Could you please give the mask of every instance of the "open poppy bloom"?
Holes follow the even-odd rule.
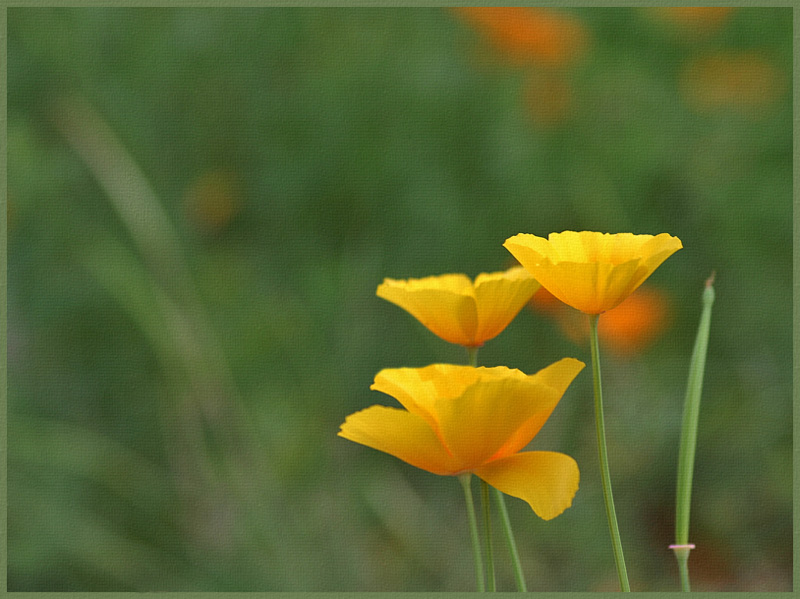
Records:
[[[587,314],[599,314],[617,306],[646,280],[658,266],[676,251],[682,248],[682,242],[677,238],[665,233],[654,236],[627,233],[611,234],[585,231],[581,232],[566,231],[561,233],[551,233],[547,239],[528,234],[518,234],[506,240],[504,246],[536,279],[548,291],[563,302]]]
[[[464,274],[448,274],[417,279],[401,280],[387,279],[377,288],[377,295],[403,308],[417,319],[432,332],[448,342],[469,347],[477,347],[501,333],[539,288],[539,284],[523,267],[515,267],[506,271],[479,274],[474,282]]]
[[[439,475],[474,474],[502,492],[525,500],[537,515],[546,520],[554,518],[570,506],[578,487],[579,471],[574,459],[564,454],[544,451],[521,452],[539,431],[574,378],[585,365],[573,358],[565,358],[532,375],[526,375],[518,370],[501,367],[490,368],[437,364],[417,369],[411,368],[385,369],[377,374],[371,389],[383,392],[397,399],[406,410],[383,406],[372,406],[347,417],[338,434],[344,438],[390,454],[414,466]]]

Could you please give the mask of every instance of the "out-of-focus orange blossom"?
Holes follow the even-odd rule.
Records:
[[[666,296],[660,291],[652,287],[640,287],[618,306],[602,314],[598,321],[598,334],[601,344],[619,356],[630,356],[644,350],[656,340],[665,330],[668,324],[669,302]],[[589,336],[589,323],[585,315],[571,308],[556,298],[544,288],[540,288],[528,304],[534,311],[545,314],[554,319],[566,337],[579,345],[585,345]]]
[[[654,7],[647,9],[653,14],[660,19],[671,22],[684,28],[690,28],[697,31],[704,31],[715,30],[728,20],[735,9],[734,7]]]
[[[569,309],[569,307],[544,288],[540,287],[530,300],[529,305],[535,311],[552,315],[557,315],[564,310]]]
[[[227,226],[240,210],[240,196],[238,184],[233,174],[224,170],[214,170],[200,175],[188,188],[185,193],[183,206],[186,217],[199,229],[208,233],[218,232]]]
[[[537,126],[551,127],[562,123],[570,116],[573,103],[573,89],[562,70],[586,52],[589,42],[589,32],[580,20],[566,13],[547,8],[517,7],[461,7],[450,9],[485,37],[498,54],[514,65],[528,67],[533,71],[525,86],[523,99],[526,111]]]
[[[510,60],[518,64],[534,63],[543,66],[562,66],[572,61],[582,54],[587,43],[588,33],[581,22],[567,14],[547,8],[509,7],[462,7],[450,9],[479,31],[500,51]]]
[[[733,109],[746,114],[758,116],[783,96],[787,88],[786,76],[776,64],[765,56],[755,51],[745,52],[726,52],[698,58],[688,64],[681,76],[681,91],[688,104],[697,111],[706,112],[722,109]]]

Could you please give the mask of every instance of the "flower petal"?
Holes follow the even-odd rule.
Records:
[[[504,245],[517,259],[551,294],[572,307],[589,314],[598,314],[614,308],[643,283],[667,257],[682,247],[680,240],[667,234],[653,235],[635,235],[631,233],[610,234],[587,231],[565,231],[561,233],[551,233],[547,240],[532,235],[520,234],[507,239]]]
[[[560,233],[552,233],[548,236],[548,240],[558,257],[553,263],[564,262],[588,262],[597,261],[598,256],[602,254],[602,234],[584,231],[583,232],[567,231]]]
[[[542,424],[560,398],[554,389],[532,380],[521,380],[513,376],[491,380],[482,380],[469,387],[462,395],[451,400],[436,403],[441,436],[445,445],[452,454],[468,468],[475,467],[497,457],[499,453],[508,453],[506,447],[510,440],[515,440],[517,445],[523,440],[522,447],[529,442],[530,438],[520,440],[517,431],[532,420],[540,420]]]
[[[502,366],[490,368],[483,367],[477,368],[465,365],[433,364],[422,368],[406,368],[384,369],[377,374],[370,388],[384,393],[393,397],[405,407],[408,411],[419,415],[425,419],[436,434],[440,435],[440,416],[439,412],[441,404],[460,396],[472,385],[481,380],[503,379],[509,377],[525,381],[528,377],[520,371]]]
[[[503,244],[525,267],[525,265],[519,257],[518,253],[526,256],[526,262],[533,265],[538,264],[544,261],[556,262],[560,259],[553,247],[547,239],[530,234],[521,233],[508,238]]]
[[[573,458],[564,454],[555,452],[534,451],[517,454],[488,463],[472,471],[479,477],[502,492],[526,501],[537,515],[545,520],[549,520],[557,516],[570,506],[579,484],[579,472],[577,464]]]
[[[393,397],[405,407],[408,411],[419,415],[425,419],[435,433],[439,435],[439,418],[436,408],[436,402],[458,396],[470,385],[479,379],[480,371],[469,366],[442,364],[435,364],[422,368],[405,368],[383,369],[376,376],[370,389],[382,392]]]
[[[397,305],[407,311],[432,332],[448,342],[464,345],[470,345],[474,339],[478,321],[476,304],[472,289],[472,282],[464,275],[445,275],[438,277],[432,277],[402,281],[387,278],[377,289],[378,296]]]
[[[652,239],[653,235],[640,235],[629,233],[610,234],[591,231],[565,231],[561,233],[552,233],[548,236],[548,240],[559,257],[556,262],[599,262],[617,265],[638,258],[642,255],[642,247]]]
[[[462,469],[468,469],[511,454],[524,448],[536,434],[547,419],[572,380],[584,366],[583,362],[570,358],[566,358],[529,377],[518,370],[505,367],[481,368],[443,364],[436,364],[423,368],[385,369],[378,373],[371,388],[394,396],[407,410],[422,419],[445,450],[454,456]]]
[[[482,343],[495,337],[504,330],[531,298],[535,292],[539,289],[540,285],[524,267],[516,267],[504,272],[478,275],[475,281],[475,294],[478,312],[478,325],[475,337],[476,343]]]
[[[550,389],[550,393],[541,393],[539,408],[528,419],[521,423],[515,432],[510,435],[491,459],[495,459],[511,455],[525,448],[536,435],[550,416],[566,390],[577,375],[585,366],[584,362],[571,358],[565,358],[553,364],[528,377]]]
[[[418,468],[440,475],[452,475],[464,469],[445,449],[429,425],[421,416],[399,409],[382,406],[373,406],[348,416],[340,428],[339,436],[394,456]]]
[[[683,247],[681,241],[677,238],[665,233],[658,235],[647,241],[641,248],[642,257],[643,256],[639,274],[642,277],[640,283],[647,279],[668,257]]]
[[[641,260],[631,260],[618,264],[599,263],[597,268],[598,278],[596,285],[596,302],[592,311],[582,310],[591,314],[598,314],[612,309],[617,306],[635,290],[643,281],[637,275]]]
[[[577,375],[586,365],[581,361],[573,358],[564,358],[531,375],[539,382],[553,388],[557,392],[560,398],[563,394]]]
[[[551,294],[576,309],[588,314],[597,314],[608,310],[616,306],[632,291],[630,287],[639,262],[636,260],[617,265],[594,262],[562,262],[556,265],[546,264],[529,267],[530,271]]]

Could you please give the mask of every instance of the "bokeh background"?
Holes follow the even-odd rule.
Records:
[[[14,591],[138,590],[287,591],[471,590],[475,584],[460,485],[335,436],[347,414],[391,399],[368,389],[380,368],[465,361],[464,351],[431,335],[408,314],[374,295],[381,279],[498,271],[513,264],[501,243],[512,234],[574,230],[676,234],[685,244],[606,325],[602,340],[610,461],[619,521],[634,590],[678,590],[672,553],[677,445],[689,358],[700,312],[703,283],[714,270],[716,292],[694,477],[691,571],[695,590],[792,590],[792,181],[791,8],[738,8],[412,9],[277,8],[261,9],[8,8],[8,589]],[[530,590],[592,591],[617,589],[597,465],[590,373],[577,378],[532,446],[574,455],[583,475],[573,506],[553,522],[540,521],[521,500],[508,501]],[[480,355],[481,363],[535,371],[566,355],[590,361],[583,318],[541,294]],[[500,544],[500,588],[515,588]]]

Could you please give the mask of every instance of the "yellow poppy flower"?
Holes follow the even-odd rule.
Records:
[[[682,248],[682,242],[677,238],[665,233],[657,235],[637,235],[629,233],[609,234],[585,231],[581,232],[566,231],[562,233],[551,233],[546,239],[529,234],[518,234],[506,240],[504,246],[550,293],[565,303],[587,314],[599,314],[617,306],[647,279],[660,264],[676,251]]]
[[[490,368],[437,364],[422,368],[385,369],[377,374],[371,389],[381,391],[397,399],[406,410],[383,406],[372,406],[347,417],[338,434],[347,439],[390,454],[414,466],[439,475],[456,475],[471,472],[504,493],[520,498],[528,503],[536,514],[546,520],[554,518],[570,506],[578,487],[579,471],[574,459],[562,453],[542,451],[521,452],[539,431],[574,378],[585,365],[576,359],[565,358],[532,375],[526,375],[518,370],[501,367]]]
[[[477,347],[498,335],[514,318],[539,288],[538,282],[522,267],[515,267],[506,271],[479,274],[474,282],[464,274],[448,274],[418,279],[396,280],[387,278],[377,289],[377,295],[403,308],[435,334],[449,342],[469,347]]]

